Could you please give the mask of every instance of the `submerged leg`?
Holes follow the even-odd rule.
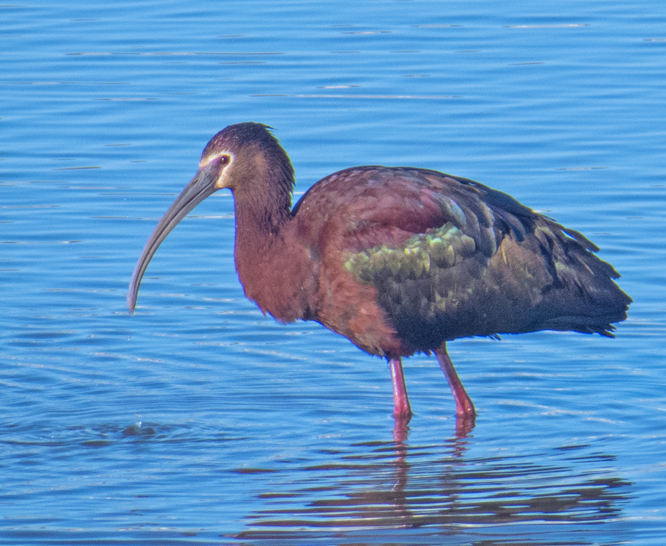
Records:
[[[398,359],[390,359],[389,362],[391,373],[394,397],[394,417],[409,420],[412,414],[409,401],[405,383],[401,359],[397,358]]]
[[[456,402],[456,414],[459,416],[472,417],[476,415],[475,409],[471,399],[467,393],[458,375],[448,354],[445,341],[436,352],[437,359],[447,379]]]

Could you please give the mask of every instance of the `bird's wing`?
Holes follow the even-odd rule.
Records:
[[[434,235],[444,227],[448,231],[451,226],[457,229],[461,237],[466,236],[472,238],[476,248],[488,258],[495,254],[499,240],[506,233],[513,232],[518,239],[522,239],[533,223],[534,213],[511,197],[470,180],[421,169],[397,169],[384,175],[384,183],[376,207],[370,207],[365,199],[358,199],[357,217],[379,228],[391,226],[412,234]]]
[[[442,341],[466,336],[524,332],[549,328],[607,333],[609,322],[622,319],[626,304],[613,280],[617,273],[593,254],[598,248],[583,236],[535,213],[509,196],[472,181],[422,169],[362,167],[336,173],[318,183],[294,208],[298,213],[319,212],[307,225],[316,227],[310,238],[324,259],[343,261],[344,269],[361,283],[375,287],[378,303],[387,315],[399,336],[415,350],[434,349]]]
[[[344,230],[344,249],[361,250],[378,245],[391,246],[400,244],[414,235],[432,235],[445,226],[453,226],[462,234],[473,239],[476,247],[488,258],[496,253],[498,242],[504,234],[510,233],[520,241],[532,228],[536,214],[510,196],[470,180],[424,169],[367,166],[349,169],[330,175],[310,188],[293,209],[293,214],[308,219],[304,224],[318,234],[332,229]]]

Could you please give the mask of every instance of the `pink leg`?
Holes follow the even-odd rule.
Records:
[[[409,420],[412,414],[409,401],[405,383],[401,359],[397,358],[398,359],[390,359],[389,362],[391,372],[394,397],[394,417]]]
[[[437,358],[444,373],[447,379],[456,402],[456,412],[457,416],[472,417],[476,415],[475,409],[471,399],[467,393],[459,377],[447,352],[446,343],[445,341],[436,352]]]

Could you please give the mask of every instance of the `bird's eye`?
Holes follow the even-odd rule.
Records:
[[[221,155],[218,160],[221,165],[226,165],[230,163],[230,157],[227,155]]]

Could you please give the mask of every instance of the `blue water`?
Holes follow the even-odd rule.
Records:
[[[666,327],[666,205],[666,12],[660,2],[581,1],[497,2],[381,1],[340,3],[245,1],[183,3],[158,0],[83,6],[76,2],[0,5],[0,544],[307,544],[662,545],[666,536]],[[232,260],[234,220],[231,195],[220,192],[201,205],[166,239],[146,272],[135,317],[126,312],[125,295],[134,265],[157,220],[196,170],[199,154],[210,137],[228,124],[252,120],[272,125],[296,167],[298,194],[330,172],[359,164],[415,165],[472,178],[501,190],[589,236],[623,276],[619,283],[636,300],[615,339],[550,332],[451,342],[450,354],[479,412],[475,428],[466,435],[457,431],[452,397],[435,359],[418,355],[404,362],[414,416],[405,435],[394,434],[390,377],[385,361],[364,355],[344,339],[311,323],[279,326],[244,299]]]

